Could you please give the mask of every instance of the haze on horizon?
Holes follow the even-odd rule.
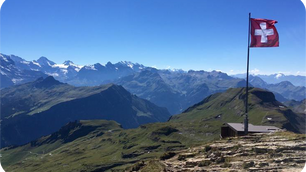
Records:
[[[130,61],[148,66],[152,66],[162,69],[204,70],[208,71],[217,70],[230,74],[245,73],[246,67],[248,12],[252,12],[252,17],[272,19],[279,21],[276,25],[280,36],[280,48],[252,48],[250,56],[250,71],[254,74],[265,74],[280,73],[297,75],[306,75],[305,58],[305,8],[300,0],[285,0],[278,3],[274,1],[247,1],[243,0],[231,1],[222,0],[212,1],[203,1],[197,0],[190,2],[179,0],[162,1],[158,0],[140,1],[108,0],[100,1],[68,0],[64,2],[57,0],[6,0],[1,9],[1,53],[17,55],[27,60],[36,60],[42,55],[57,63],[62,63],[66,60],[70,60],[77,64],[82,65],[98,63],[104,64],[110,61],[114,63],[121,61]]]

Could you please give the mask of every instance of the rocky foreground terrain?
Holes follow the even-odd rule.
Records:
[[[286,171],[294,172],[292,171],[300,172],[305,165],[306,159],[306,144],[305,135],[299,135],[288,132],[276,132],[278,133],[262,134],[254,134],[247,136],[236,138],[228,138],[219,140],[206,145],[187,149],[187,150],[176,152],[168,152],[161,156],[160,160],[156,160],[137,163],[129,171],[158,171],[177,172],[182,171],[186,172],[193,171],[229,171],[233,172],[240,171]]]

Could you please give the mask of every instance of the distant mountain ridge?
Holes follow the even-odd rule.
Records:
[[[40,77],[46,77],[47,75],[40,71],[34,70],[29,69],[31,68],[22,68],[17,65],[19,63],[14,61],[8,56],[1,54],[0,55],[0,71],[1,73],[0,78],[1,80],[0,85],[1,83],[0,88],[7,87],[18,84],[29,82],[34,80]],[[14,58],[18,60],[20,59],[16,58]]]
[[[49,75],[62,82],[68,83],[72,85],[79,86],[95,86],[103,84],[108,83],[121,77],[129,75],[138,72],[148,67],[146,67],[140,64],[131,62],[123,61],[113,64],[109,62],[105,65],[98,63],[91,65],[87,65],[83,66],[74,64],[71,60],[67,60],[62,64],[57,64],[45,57],[41,57],[37,60],[32,61],[28,61],[20,57],[13,55],[7,55],[1,54],[0,58],[2,63],[0,64],[1,70],[1,78],[7,82],[5,84],[1,84],[1,88],[23,83],[35,80],[39,77]],[[33,77],[31,80],[22,78],[22,82],[13,82],[16,80],[14,77],[10,77],[10,70],[2,70],[12,66],[17,70],[22,71],[34,71],[32,72],[41,74],[37,77]],[[39,74],[33,75],[34,76]]]
[[[269,84],[267,83],[259,77],[257,76],[250,75],[249,80],[250,83],[255,87],[266,89],[271,91],[275,94],[277,99],[282,102],[284,102],[290,100],[295,100],[300,101],[306,98],[306,88],[303,86],[294,86],[291,82],[287,81],[283,81],[279,83],[273,84]]]
[[[209,72],[201,70],[200,71],[188,70],[190,71],[177,70],[157,69],[145,66],[137,63],[127,62],[120,62],[113,64],[110,62],[104,65],[97,63],[93,65],[87,65],[83,66],[77,65],[68,60],[61,64],[56,64],[45,57],[41,57],[37,60],[31,61],[27,61],[17,56],[11,55],[1,55],[2,61],[6,60],[11,62],[11,64],[3,63],[0,64],[1,69],[8,69],[13,68],[16,70],[1,70],[1,88],[32,81],[42,76],[49,75],[62,82],[77,86],[97,86],[102,84],[115,83],[122,85],[130,92],[142,98],[149,100],[158,105],[167,108],[172,114],[176,114],[180,113],[190,106],[200,101],[211,94],[224,91],[229,88],[241,87],[245,86],[244,75],[237,78],[230,76],[225,73],[214,71]],[[267,83],[260,77],[250,75],[250,86],[262,88],[272,91],[276,96],[277,100],[284,102],[292,99],[299,101],[306,98],[305,92],[306,88],[303,86],[295,86],[288,81],[284,81],[274,84]],[[283,78],[286,76],[282,75],[277,78]],[[18,73],[12,75],[11,73]],[[297,78],[296,80],[301,80]]]
[[[291,82],[293,85],[298,86],[302,86],[306,87],[306,76],[296,75],[285,75],[281,73],[277,73],[279,74],[265,75],[259,75],[260,79],[261,78],[268,83],[270,83],[275,84],[280,82],[287,81]]]
[[[306,99],[305,99],[301,101],[290,100],[292,101],[289,101],[283,103],[294,111],[294,112],[299,113],[304,113],[306,116]]]
[[[132,93],[137,95],[142,98],[149,100],[154,103],[158,105],[163,107],[167,107],[171,114],[178,114],[190,106],[202,100],[206,97],[213,93],[222,92],[230,88],[241,87],[245,86],[245,81],[242,79],[236,79],[228,76],[227,74],[215,71],[210,72],[202,71],[174,72],[166,70],[147,69],[142,72],[127,76],[117,80],[115,83],[121,85],[125,88]]]
[[[302,86],[306,87],[306,76],[298,75],[286,75],[282,73],[274,73],[276,74],[264,75],[252,75],[260,78],[265,82],[269,84],[276,84],[284,81],[288,81],[292,83],[293,85],[298,86]],[[246,77],[246,74],[235,74],[237,75],[232,75],[233,77],[244,78]]]
[[[82,66],[75,65],[70,61],[65,61],[64,64],[56,64],[45,57],[41,57],[36,61],[30,62],[16,56],[11,55],[18,67],[24,69],[41,71],[48,75],[53,76],[60,81],[68,83],[75,86],[96,86],[113,82],[122,85],[132,93],[151,101],[160,106],[167,107],[172,114],[177,114],[181,112],[185,109],[209,95],[213,93],[223,91],[231,87],[237,87],[242,86],[246,83],[241,79],[236,79],[229,76],[227,74],[215,71],[210,72],[202,71],[195,71],[191,70],[187,72],[180,70],[161,70],[141,65],[142,64],[127,62],[120,62],[113,64],[109,62],[105,65],[98,64]],[[143,80],[137,83],[148,83],[145,85],[141,85],[133,84],[133,78]],[[163,98],[165,94],[167,97]]]
[[[35,81],[3,89],[1,92],[1,107],[2,111],[1,118],[1,129],[2,133],[1,142],[3,146],[14,144],[19,145],[25,143],[42,136],[47,135],[57,130],[66,123],[76,120],[85,120],[100,119],[113,120],[121,124],[125,128],[135,128],[142,124],[167,121],[170,116],[170,114],[166,108],[159,107],[148,101],[131,94],[121,86],[110,84],[93,87],[76,87],[62,83],[50,76],[46,78],[40,78]]]
[[[127,62],[129,61],[123,61],[113,64],[110,62],[104,65],[97,63],[91,65],[87,65],[83,66],[74,64],[71,60],[67,60],[61,64],[57,64],[47,58],[43,56],[36,60],[32,61],[28,61],[20,57],[13,55],[9,55],[1,54],[0,58],[3,62],[4,59],[9,59],[14,62],[16,68],[22,70],[39,71],[47,75],[53,76],[56,79],[62,82],[65,82],[77,86],[91,86],[98,85],[112,81],[122,77],[142,71],[148,69],[152,69],[152,67],[148,67],[137,63]],[[261,78],[265,82],[269,84],[274,84],[279,83],[283,81],[287,81],[291,82],[294,86],[306,86],[306,76],[294,75],[285,75],[281,73],[275,73],[277,74],[265,75],[253,75]],[[179,69],[175,70],[167,69],[159,69],[163,71],[168,71],[174,73],[184,73],[191,72],[194,70],[186,71]],[[245,79],[245,74],[235,74],[227,77],[235,77]],[[101,77],[101,78],[94,80],[95,79],[85,78],[92,74]],[[0,65],[2,69],[7,64]],[[221,73],[226,75],[226,73]]]
[[[78,73],[73,77],[66,80],[69,83],[76,86],[94,86],[111,82],[119,78],[133,74],[137,72],[139,72],[146,68],[146,67],[137,63],[136,64],[129,62],[119,62],[115,64],[109,62],[105,65],[101,65],[100,63],[97,63],[93,65],[89,65],[82,67]]]

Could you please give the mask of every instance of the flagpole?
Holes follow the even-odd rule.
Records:
[[[244,134],[247,135],[248,133],[248,85],[249,81],[248,83],[249,77],[249,60],[250,44],[250,33],[251,17],[251,13],[249,13],[249,18],[248,35],[248,43],[247,60],[247,69],[246,86],[246,94],[245,107],[245,111],[244,128]]]

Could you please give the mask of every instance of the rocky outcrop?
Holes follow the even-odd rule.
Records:
[[[280,133],[268,134],[253,134],[253,135],[236,138],[230,138],[214,142],[207,145],[193,148],[180,152],[175,152],[176,155],[168,159],[163,159],[160,161],[165,167],[164,171],[172,172],[185,171],[296,171],[300,172],[304,167],[306,160],[306,146],[305,135],[298,135],[287,132],[278,132]]]
[[[306,162],[306,144],[305,135],[297,135],[290,133],[284,132],[271,135],[267,134],[254,134],[254,135],[237,138],[231,138],[224,140],[217,141],[209,145],[189,149],[183,152],[177,153],[177,155],[167,160],[161,161],[165,166],[165,171],[169,171],[173,172],[178,171],[221,171],[225,170],[244,171],[296,171],[304,169]]]

